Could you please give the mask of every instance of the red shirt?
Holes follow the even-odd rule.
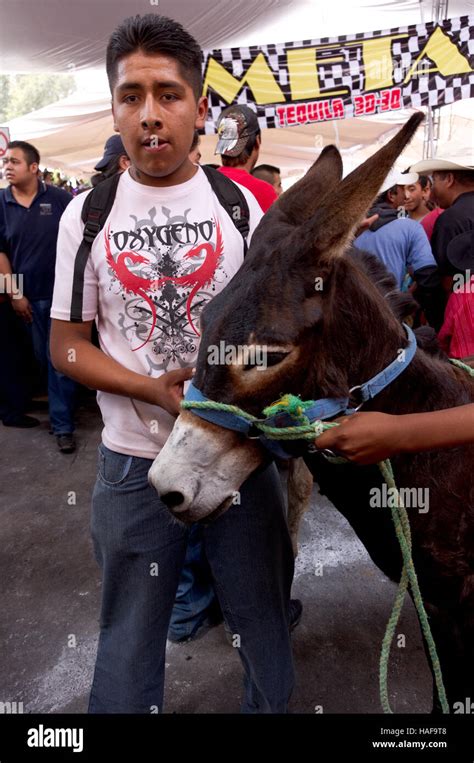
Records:
[[[431,240],[431,238],[436,220],[437,220],[444,210],[440,208],[436,208],[430,212],[422,218],[420,222],[424,229],[429,240]]]
[[[438,335],[439,342],[444,351],[451,357],[462,359],[474,355],[474,275],[472,277],[464,292],[453,292],[450,296],[446,308],[444,322]]]
[[[264,213],[265,213],[278,197],[276,192],[271,184],[267,182],[254,177],[250,173],[243,169],[234,167],[227,167],[221,166],[218,170],[233,181],[247,188],[254,196],[260,205]]]

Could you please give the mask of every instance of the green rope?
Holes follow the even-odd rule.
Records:
[[[450,362],[454,365],[466,371],[469,375],[474,377],[474,368],[473,368],[459,360],[454,358],[449,358]]]
[[[402,574],[392,612],[386,630],[381,650],[379,679],[382,706],[385,713],[391,713],[387,688],[387,679],[389,656],[394,634],[402,609],[406,592],[409,584],[412,591],[413,599],[420,623],[428,648],[436,686],[443,714],[449,714],[449,707],[443,682],[441,668],[435,644],[422,598],[411,552],[411,535],[408,516],[396,486],[391,462],[387,459],[377,464],[388,487],[396,490],[396,506],[391,507],[391,513],[403,558],[403,565]]]
[[[427,616],[423,603],[411,552],[411,535],[408,516],[397,489],[390,461],[386,460],[377,464],[387,485],[396,490],[397,506],[390,508],[403,559],[402,573],[391,615],[387,625],[382,645],[379,670],[379,682],[381,703],[384,713],[392,713],[388,697],[387,675],[391,645],[404,603],[405,594],[410,586],[423,633],[427,643],[437,689],[443,713],[448,714],[449,708],[443,683],[440,664]],[[325,422],[318,420],[311,423],[305,414],[305,410],[311,406],[314,401],[303,401],[292,395],[286,395],[280,400],[264,409],[266,418],[281,412],[289,413],[302,423],[294,426],[279,428],[265,424],[263,420],[244,411],[237,406],[211,401],[182,401],[181,405],[183,409],[193,409],[224,411],[240,416],[255,425],[268,439],[287,440],[313,440],[325,431],[340,424],[333,422]],[[340,463],[347,463],[346,459],[336,457],[330,461]]]

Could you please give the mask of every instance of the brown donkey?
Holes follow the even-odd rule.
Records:
[[[342,181],[342,161],[335,147],[327,147],[303,179],[285,193],[264,217],[254,235],[247,258],[233,280],[204,310],[201,323],[202,341],[193,385],[211,400],[234,404],[254,415],[261,416],[263,408],[289,392],[305,400],[348,396],[350,391],[388,366],[408,344],[402,321],[407,307],[384,268],[350,247],[354,229],[371,204],[391,166],[415,132],[423,116],[416,113],[388,144]],[[413,558],[440,659],[451,712],[474,693],[474,450],[473,446],[393,457],[392,462],[398,488],[422,490],[430,505],[408,510],[413,536]],[[269,457],[260,442],[185,411],[179,416],[169,440],[150,470],[150,480],[177,519],[186,522],[215,518],[229,507],[242,482]],[[383,495],[381,476],[376,466],[333,465],[320,454],[305,454],[305,460],[321,489],[349,521],[375,563],[394,581],[401,577],[401,557],[388,508],[370,508],[374,487]],[[412,361],[399,377],[362,408],[394,414],[438,410],[474,401],[474,380],[440,355],[422,350],[420,344]],[[209,353],[217,347],[244,348],[265,349],[265,366],[250,359],[243,351],[230,356],[232,362],[209,363]]]

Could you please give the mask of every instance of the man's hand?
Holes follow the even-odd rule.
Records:
[[[33,315],[31,305],[28,299],[24,296],[19,298],[12,298],[11,301],[12,306],[17,315],[21,317],[28,324],[32,323],[33,319]]]
[[[164,374],[155,380],[157,392],[157,404],[166,410],[175,417],[179,415],[180,411],[180,403],[184,395],[183,386],[184,388],[184,382],[192,378],[193,374],[193,369],[189,368],[174,370]]]
[[[315,440],[315,446],[319,449],[330,449],[349,460],[362,464],[372,464],[388,458],[396,452],[403,450],[403,431],[400,420],[402,417],[376,412],[360,412],[334,420],[341,425],[327,430]]]
[[[354,236],[355,238],[365,231],[369,229],[372,224],[377,220],[379,216],[377,213],[360,221],[359,225],[355,232]]]
[[[90,388],[139,400],[162,408],[174,416],[179,415],[184,382],[193,377],[194,369],[186,368],[172,371],[157,378],[153,378],[144,373],[135,373],[111,358],[91,342],[93,320],[80,323],[52,319],[51,336],[51,358],[55,368],[71,378]]]

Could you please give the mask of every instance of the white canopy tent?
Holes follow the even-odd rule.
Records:
[[[432,20],[435,3],[431,0],[339,0],[331,4],[324,0],[216,0],[146,0],[140,4],[132,0],[13,0],[0,0],[0,68],[2,72],[61,72],[102,67],[107,40],[114,27],[127,16],[152,12],[170,16],[183,24],[196,38],[204,49],[282,42],[391,28],[403,24],[415,24]],[[449,0],[449,16],[455,17],[473,13],[474,0]]]
[[[105,141],[113,132],[109,93],[104,69],[88,69],[103,61],[107,38],[114,26],[127,15],[152,11],[170,15],[183,22],[205,48],[223,46],[283,41],[387,28],[396,25],[430,20],[433,3],[429,0],[414,3],[410,0],[341,0],[331,8],[321,0],[243,0],[236,2],[224,0],[159,0],[159,5],[140,8],[128,0],[101,1],[45,0],[39,5],[29,0],[18,3],[7,0],[0,0],[3,11],[1,31],[3,60],[6,69],[69,71],[87,67],[77,75],[82,85],[76,93],[44,108],[11,121],[9,126],[12,139],[29,140],[39,148],[43,165],[62,168],[77,176],[91,173],[102,152]],[[390,112],[382,116],[351,119],[263,131],[260,161],[281,167],[283,177],[298,176],[304,172],[325,145],[335,142],[343,154],[346,169],[350,170],[372,152],[375,145],[386,141],[399,124],[407,118],[407,112]],[[472,143],[474,110],[470,101],[461,102],[442,108],[441,130],[438,154],[442,154],[444,148],[464,150]],[[423,130],[400,160],[400,167],[423,157]],[[216,138],[213,134],[201,137],[202,162],[219,162],[214,153]],[[474,1],[456,0],[449,4],[450,15],[463,15],[474,7]]]
[[[9,126],[12,139],[31,141],[40,151],[43,165],[67,170],[69,174],[78,176],[89,175],[102,154],[105,141],[113,132],[109,95],[103,83],[95,92],[88,89],[74,94],[40,110],[11,121]],[[408,118],[408,111],[386,113],[383,117],[356,118],[288,128],[263,130],[262,147],[259,162],[272,164],[281,168],[283,177],[299,176],[309,167],[324,146],[333,143],[339,147],[344,159],[345,170],[349,171],[373,152],[375,146],[387,141],[397,127]],[[441,108],[441,126],[438,154],[473,152],[474,130],[474,99],[468,99]],[[421,130],[399,161],[400,168],[423,157],[423,131]],[[216,135],[201,136],[202,163],[219,162],[219,158],[214,155]]]

